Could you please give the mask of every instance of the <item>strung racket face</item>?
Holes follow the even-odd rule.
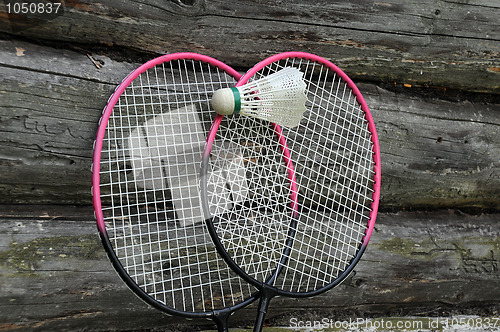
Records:
[[[354,267],[364,251],[373,230],[378,206],[380,186],[380,157],[377,134],[370,112],[358,89],[344,73],[330,62],[310,54],[293,52],[277,55],[262,62],[253,68],[239,81],[239,85],[264,77],[287,67],[294,67],[303,72],[307,95],[306,112],[299,126],[290,129],[242,116],[222,120],[219,127],[216,121],[207,141],[202,170],[206,174],[201,180],[207,183],[215,181],[213,172],[226,158],[224,145],[231,141],[243,152],[244,182],[248,192],[238,205],[217,214],[212,214],[210,208],[218,201],[218,192],[202,183],[203,200],[208,227],[220,253],[232,268],[246,280],[259,288],[271,286],[276,294],[290,296],[311,296],[330,289],[344,280]]]
[[[127,285],[146,302],[166,312],[191,317],[217,315],[217,311],[226,308],[236,309],[251,302],[253,289],[232,271],[218,255],[206,229],[199,196],[199,167],[207,133],[213,121],[213,113],[209,107],[210,96],[218,89],[233,86],[241,75],[226,65],[211,58],[192,53],[180,53],[160,57],[145,64],[130,74],[118,87],[104,110],[96,139],[93,164],[93,198],[98,227],[105,248],[114,266]],[[220,201],[212,208],[215,215],[220,208],[228,208],[234,204],[229,188],[233,182],[226,175],[228,169],[221,169],[219,181],[208,185],[220,191]],[[227,168],[238,170],[238,159],[225,160]]]

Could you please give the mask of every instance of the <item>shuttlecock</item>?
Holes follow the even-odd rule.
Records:
[[[292,127],[298,126],[306,110],[305,103],[308,100],[305,93],[306,85],[303,79],[303,74],[299,69],[288,67],[270,75],[238,87],[220,89],[215,92],[211,102],[212,106],[217,113],[222,115],[241,114],[269,121],[277,124],[281,126]]]

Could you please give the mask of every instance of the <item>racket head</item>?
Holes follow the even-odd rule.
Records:
[[[214,119],[209,104],[211,94],[218,89],[233,86],[242,75],[219,60],[195,53],[175,53],[156,58],[142,65],[128,75],[116,89],[109,99],[101,117],[94,146],[92,170],[92,186],[93,202],[98,231],[107,254],[118,274],[133,292],[150,305],[166,313],[190,317],[216,318],[222,312],[237,310],[255,300],[255,289],[240,279],[219,257],[204,224],[199,199],[199,163],[206,135]]]
[[[273,151],[281,151],[281,155],[267,160],[268,165],[259,165],[247,157],[247,181],[255,192],[262,191],[272,192],[268,201],[263,197],[249,197],[254,201],[247,206],[265,203],[264,210],[272,209],[280,219],[264,222],[267,213],[256,212],[260,218],[239,213],[240,219],[237,223],[231,210],[215,216],[210,213],[209,208],[215,195],[202,185],[202,200],[208,228],[220,254],[232,269],[248,282],[262,290],[272,288],[276,295],[299,297],[312,296],[326,291],[341,283],[353,270],[365,250],[373,231],[379,203],[381,174],[380,151],[376,129],[371,113],[360,91],[346,74],[331,62],[316,55],[300,52],[286,52],[271,57],[261,62],[248,71],[238,82],[238,86],[273,73],[285,67],[295,67],[303,72],[306,84],[307,110],[300,125],[295,128],[282,128],[274,124],[267,125],[260,120],[237,117],[228,121],[241,123],[240,132],[246,124],[257,123],[266,128],[268,142],[274,134]],[[221,145],[224,139],[234,139],[234,134],[228,133],[231,126],[224,126],[221,119],[216,120],[209,134],[202,162],[202,181],[208,181],[210,165],[217,164],[218,154],[212,150],[214,146]],[[259,178],[263,173],[248,171],[254,168],[268,169],[266,176],[276,182],[273,189],[265,188]],[[247,139],[261,150],[269,148],[259,137],[252,136]],[[261,234],[262,229],[268,232],[268,236]],[[245,142],[240,136],[236,141]],[[250,133],[257,131],[251,128]]]

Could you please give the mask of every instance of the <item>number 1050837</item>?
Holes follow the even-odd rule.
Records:
[[[48,2],[39,2],[41,3],[33,2],[10,2],[6,4],[7,13],[10,14],[57,14],[63,4],[60,2],[56,3]]]

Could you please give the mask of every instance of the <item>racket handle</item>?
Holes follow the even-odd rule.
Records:
[[[232,315],[232,311],[231,308],[226,308],[222,310],[217,311],[219,312],[214,313],[214,316],[212,316],[212,319],[217,326],[218,332],[229,332],[228,325],[228,320],[231,315]]]
[[[275,291],[267,285],[264,285],[264,287],[261,291],[261,295],[259,303],[258,311],[257,316],[254,327],[253,332],[261,332],[262,330],[265,318],[269,305],[270,301],[275,295]]]

